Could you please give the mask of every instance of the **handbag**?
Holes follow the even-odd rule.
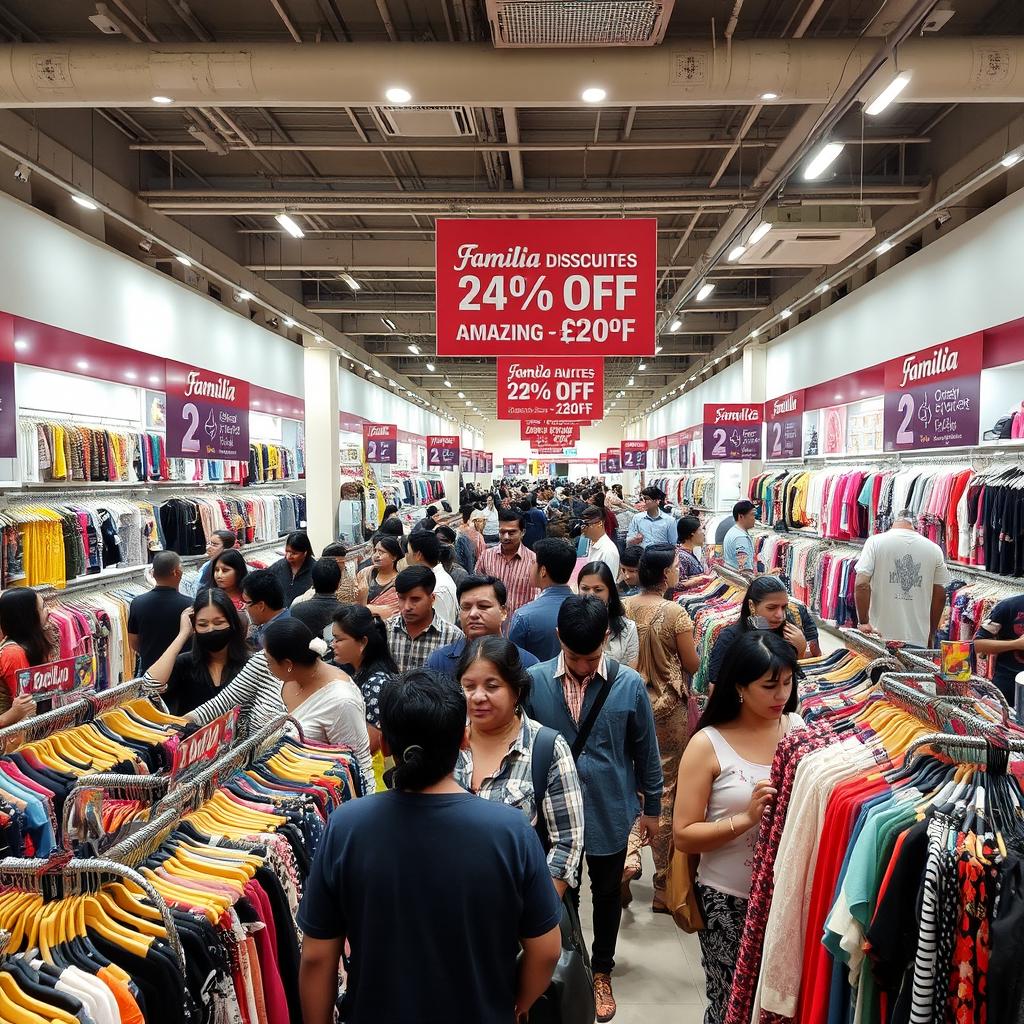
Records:
[[[690,935],[704,928],[704,923],[695,889],[695,882],[699,855],[683,853],[673,847],[666,878],[665,901],[676,925]]]

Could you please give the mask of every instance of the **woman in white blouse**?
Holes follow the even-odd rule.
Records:
[[[363,778],[364,793],[375,792],[375,781],[365,717],[365,704],[359,688],[346,673],[322,660],[328,649],[326,642],[312,633],[306,625],[297,619],[288,618],[270,623],[264,634],[265,655],[269,669],[282,684],[281,697],[287,712],[300,723],[306,739],[332,745],[350,747],[356,755]]]
[[[626,616],[616,583],[609,566],[604,561],[593,561],[583,565],[578,574],[578,591],[580,595],[596,597],[609,608],[609,633],[605,648],[606,655],[631,668],[636,668],[639,652],[639,642],[637,624]]]

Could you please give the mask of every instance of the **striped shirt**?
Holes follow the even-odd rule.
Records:
[[[516,610],[534,600],[538,593],[533,581],[533,571],[536,564],[535,553],[521,543],[518,552],[509,559],[502,554],[500,546],[488,549],[477,559],[476,574],[494,576],[503,582],[507,590],[506,621],[510,622]]]
[[[411,637],[400,614],[388,620],[386,625],[391,654],[400,671],[423,668],[432,654],[440,648],[456,642],[464,637],[463,632],[456,626],[446,621],[435,612],[432,622],[426,629],[415,637]]]
[[[547,858],[551,877],[575,885],[583,853],[584,837],[584,818],[582,789],[568,743],[560,734],[556,739],[542,809],[551,846]],[[532,767],[532,749],[542,725],[524,715],[521,729],[495,773],[483,780],[477,792],[480,797],[520,808],[535,826],[538,812],[534,798]],[[473,767],[472,749],[460,751],[454,778],[465,789],[472,791]]]
[[[237,675],[220,689],[217,695],[193,710],[185,717],[200,726],[208,724],[218,717],[236,708],[240,709],[242,733],[256,731],[276,717],[287,713],[281,694],[281,682],[270,672],[264,652],[253,655]]]
[[[581,679],[566,668],[564,661],[564,655],[559,654],[554,678],[561,682],[567,707],[574,722],[579,724],[580,716],[587,689],[591,682],[596,678],[607,679],[607,659],[603,655],[599,665],[595,672]]]

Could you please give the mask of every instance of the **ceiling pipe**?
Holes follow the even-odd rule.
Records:
[[[876,70],[877,39],[735,40],[728,52],[707,40],[675,41],[653,48],[542,50],[526,49],[496,50],[489,44],[327,43],[297,49],[294,43],[221,44],[23,43],[0,46],[0,107],[62,107],[151,106],[153,95],[169,95],[178,106],[264,107],[334,107],[384,104],[386,89],[395,84],[396,67],[417,104],[465,104],[495,107],[588,108],[580,93],[599,68],[602,86],[619,106],[754,105],[766,91],[778,94],[777,104],[825,104],[857,84],[858,92],[867,84],[864,74]],[[899,99],[902,103],[1024,102],[1024,37],[972,38],[908,38],[901,44],[900,65],[913,70],[913,77]]]

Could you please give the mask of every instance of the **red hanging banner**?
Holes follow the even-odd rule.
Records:
[[[372,464],[397,464],[397,452],[398,432],[396,424],[363,423],[362,427],[365,462]]]
[[[607,464],[607,472],[610,474],[616,474],[622,472],[621,457],[621,451],[617,448],[608,449],[606,454]]]
[[[602,476],[608,472],[608,460],[606,451],[599,453],[599,472]]]
[[[634,470],[647,469],[648,440],[624,440],[621,442],[622,464],[624,470]]]
[[[705,404],[704,409],[703,454],[704,461],[731,461],[762,458],[762,427],[764,407],[760,404]]]
[[[460,461],[460,439],[458,435],[427,435],[427,468],[449,469],[458,468]]]
[[[436,224],[436,314],[438,356],[638,356],[655,354],[657,223],[655,219],[579,220],[437,219]]]
[[[593,419],[600,416],[603,408],[603,358],[585,359],[527,358],[521,359],[497,358],[498,419],[523,419],[538,417]]]

